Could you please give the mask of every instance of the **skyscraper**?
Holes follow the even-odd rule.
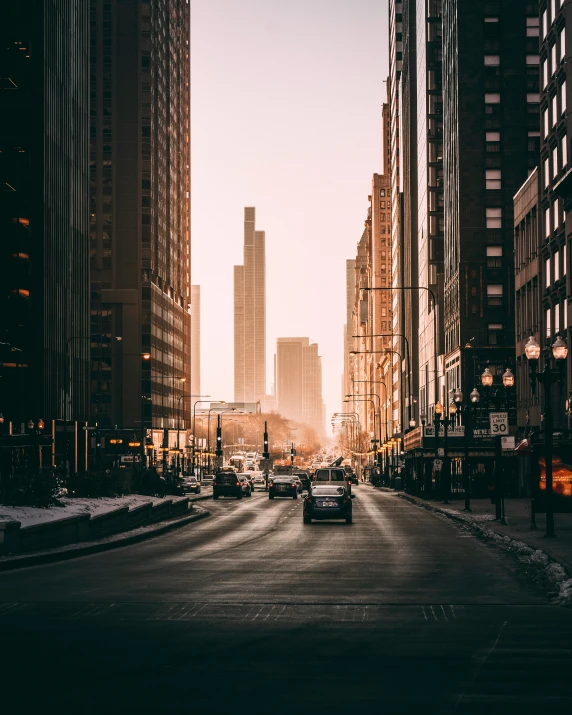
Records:
[[[244,212],[244,265],[234,267],[234,348],[235,402],[253,403],[264,399],[266,392],[266,361],[265,252],[265,232],[255,230],[255,207],[245,207]]]
[[[283,416],[294,421],[306,424],[314,428],[320,437],[324,435],[324,410],[322,396],[322,369],[321,358],[318,353],[318,345],[310,342],[308,338],[277,338],[276,364],[276,393],[277,411]]]
[[[187,0],[151,0],[147,2],[90,0],[91,117],[91,227],[90,240],[91,252],[92,416],[101,426],[138,427],[153,431],[154,444],[159,445],[171,430],[170,444],[175,444],[177,427],[185,428],[189,413],[190,361],[190,57],[190,7]]]
[[[191,387],[190,392],[191,396],[198,397],[201,393],[201,343],[200,339],[201,335],[201,305],[200,298],[201,294],[199,285],[191,285]]]
[[[89,165],[88,10],[83,0],[27,0],[3,5],[0,32],[0,231],[0,368],[2,387],[1,412],[17,431],[30,420],[36,424],[42,417],[48,432],[51,420],[88,420],[89,315],[88,176]]]

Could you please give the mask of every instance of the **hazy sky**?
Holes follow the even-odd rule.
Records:
[[[343,369],[343,327],[345,320],[345,260],[353,257],[366,217],[372,174],[381,170],[381,111],[388,68],[387,29],[387,0],[192,0],[191,64],[192,89],[192,282],[201,286],[202,392],[218,399],[233,400],[233,265],[243,262],[243,207],[256,206],[256,229],[266,231],[267,279],[267,347],[268,391],[273,380],[273,359],[277,337],[306,336],[318,343],[323,362],[323,387],[328,427],[332,413],[341,408],[341,376]]]

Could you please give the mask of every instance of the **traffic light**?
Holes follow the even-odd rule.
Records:
[[[217,429],[216,432],[216,453],[215,451],[217,457],[223,457],[222,440],[222,429],[221,425],[220,416],[219,416]]]
[[[263,457],[264,459],[268,459],[270,458],[269,451],[269,445],[267,427],[267,422],[265,422],[265,428],[263,442],[264,442],[263,451]]]

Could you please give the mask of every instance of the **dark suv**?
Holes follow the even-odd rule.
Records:
[[[295,476],[299,478],[302,484],[302,490],[310,490],[311,482],[309,472],[300,470],[302,471],[296,471],[292,473],[292,476]]]
[[[243,495],[244,484],[243,483],[235,472],[225,472],[216,473],[213,482],[213,499],[217,499],[221,496],[232,496],[241,499]]]
[[[297,499],[298,493],[297,483],[293,480],[291,475],[279,475],[269,479],[269,499],[273,499],[276,497],[292,497],[293,499]]]

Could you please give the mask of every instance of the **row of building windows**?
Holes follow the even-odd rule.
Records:
[[[567,267],[567,246],[565,244],[560,251],[558,251],[548,258],[545,262],[545,273],[546,281],[545,288],[549,288],[552,284],[556,282],[566,275]]]
[[[566,90],[566,80],[559,87],[557,92],[553,96],[549,104],[543,112],[543,122],[544,136],[545,138],[550,134],[550,129],[556,125],[562,116],[566,114],[567,105]]]
[[[556,19],[559,11],[565,0],[550,0],[550,3],[547,3],[547,8],[542,14],[542,24],[543,38],[545,39],[548,34],[549,29]],[[549,9],[551,10],[550,17],[548,13]]]

